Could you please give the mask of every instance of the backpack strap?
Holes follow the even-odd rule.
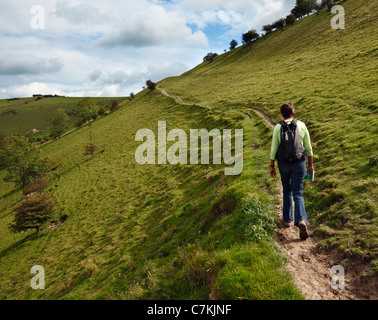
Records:
[[[288,126],[286,122],[285,121],[282,121],[278,123],[281,125],[281,132],[285,127],[285,130]]]
[[[292,131],[295,127],[296,128],[298,120],[294,119],[293,119],[291,123],[289,124],[286,123],[286,121],[282,121],[278,123],[281,125],[281,131],[286,131],[290,128]]]
[[[291,123],[288,125],[291,131],[295,131],[296,129],[298,120],[294,119],[293,119]]]

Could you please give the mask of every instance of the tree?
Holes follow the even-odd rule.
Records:
[[[152,90],[156,89],[156,83],[152,82],[151,80],[147,80],[146,83],[146,84],[149,90],[150,88],[151,92]]]
[[[99,110],[98,113],[100,116],[104,115],[106,113],[106,109],[103,105]]]
[[[278,29],[283,28],[285,25],[285,20],[286,19],[282,18],[280,19],[279,19],[272,24],[273,28]]]
[[[85,98],[81,100],[80,100],[78,104],[78,108],[77,115],[81,120],[82,124],[88,121],[93,119],[93,120],[97,118],[98,114],[99,108],[94,99],[92,98]]]
[[[215,59],[214,58],[218,56],[218,54],[217,53],[213,53],[211,52],[207,54],[203,59],[204,62],[208,61],[211,62]]]
[[[86,145],[85,146],[85,150],[84,155],[91,155],[93,159],[94,155],[94,154],[99,148],[94,142],[90,142]]]
[[[242,35],[242,40],[244,44],[249,44],[251,43],[258,38],[259,38],[259,34],[256,32],[257,31],[252,29]]]
[[[93,141],[93,134],[91,131],[89,136],[90,140],[89,143],[84,146],[85,152],[84,150],[84,155],[91,155],[93,159],[94,155],[94,154],[99,148]]]
[[[31,229],[35,229],[39,233],[41,226],[47,221],[52,218],[56,211],[56,205],[54,201],[45,194],[39,197],[34,196],[26,199],[18,206],[12,210],[15,214],[13,223],[9,224],[9,227],[12,232],[17,233]]]
[[[26,187],[31,184],[45,173],[48,168],[48,164],[44,160],[40,159],[40,154],[39,149],[35,146],[25,137],[14,137],[10,142],[8,148],[3,152],[5,163],[4,165],[7,171],[4,181],[9,182],[13,182],[22,187],[24,193],[25,193]]]
[[[266,32],[267,34],[273,31],[273,29],[274,29],[272,24],[267,24],[269,25],[264,25],[262,28],[262,30]]]
[[[296,17],[292,14],[288,15],[285,19],[285,24],[288,25],[293,25],[295,23],[296,19]]]
[[[327,6],[327,11],[330,12],[331,12],[333,5],[334,7],[336,3],[332,2],[328,2],[326,6]]]
[[[315,0],[296,0],[296,4],[294,8],[291,11],[291,12],[295,17],[300,18],[311,13],[315,8],[317,4],[317,1]]]
[[[52,115],[51,120],[53,127],[52,134],[57,137],[59,137],[64,133],[65,133],[68,127],[69,120],[69,116],[63,108],[58,108],[58,109],[54,111]]]
[[[231,50],[235,49],[238,44],[238,42],[237,41],[233,39],[230,43],[230,50]]]
[[[112,103],[110,108],[110,112],[111,110],[112,112],[118,109],[119,109],[119,101],[117,100],[113,100],[111,101]]]
[[[320,6],[321,10],[322,9],[326,7],[330,4],[332,4],[336,1],[334,0],[322,0]]]

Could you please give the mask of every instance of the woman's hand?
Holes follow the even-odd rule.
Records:
[[[276,178],[276,172],[275,168],[271,166],[270,169],[270,175],[272,178]]]
[[[309,173],[310,171],[314,171],[313,162],[313,156],[309,156],[311,157],[308,157],[308,167],[307,172]]]
[[[275,162],[274,160],[270,160],[270,175],[272,178],[276,178],[276,171],[274,166]]]
[[[308,172],[314,171],[314,167],[312,166],[308,166],[307,172],[310,173]]]

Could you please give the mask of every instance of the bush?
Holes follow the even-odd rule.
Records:
[[[215,60],[213,59],[219,55],[217,53],[213,53],[211,52],[207,54],[203,59],[204,62],[208,61],[213,62],[211,61]]]
[[[279,19],[272,24],[273,28],[278,29],[283,28],[285,25],[285,20],[286,19],[282,18],[280,19]]]
[[[53,112],[51,119],[52,127],[52,135],[55,139],[55,137],[59,137],[66,132],[69,126],[69,117],[64,108],[59,108]]]
[[[322,0],[320,6],[321,10],[322,9],[326,7],[330,4],[334,5],[332,4],[334,4],[334,0]]]
[[[297,0],[296,3],[295,7],[291,10],[291,13],[298,18],[302,18],[303,16],[308,15],[315,9],[317,4],[316,0]]]
[[[254,30],[250,30],[246,33],[242,35],[242,40],[244,44],[249,44],[253,42],[255,40],[259,38],[259,34]]]
[[[241,214],[242,222],[244,226],[244,230],[245,236],[247,241],[259,241],[265,239],[269,239],[274,232],[276,227],[275,220],[274,212],[270,209],[268,204],[264,203],[255,197],[252,197],[241,210]]]
[[[156,83],[152,82],[151,80],[147,80],[146,83],[148,89],[152,90],[156,89]]]
[[[31,184],[26,186],[24,189],[24,193],[28,195],[37,192],[41,192],[48,187],[50,182],[49,181],[47,178],[43,177],[39,177]]]
[[[203,286],[211,287],[214,282],[219,271],[224,265],[224,261],[214,252],[207,252],[201,248],[198,242],[188,245],[185,247],[178,249],[178,262],[185,274],[190,286],[192,290],[197,289]]]
[[[26,231],[30,229],[35,229],[39,233],[41,226],[53,216],[56,212],[56,206],[54,201],[46,195],[43,195],[39,197],[31,197],[26,199],[17,207],[12,211],[15,212],[15,218],[12,224],[9,225],[10,230],[15,233]]]
[[[336,5],[335,4],[332,0],[332,2],[327,3],[327,11],[330,12],[331,12],[332,7]]]
[[[101,116],[105,114],[106,113],[106,109],[103,105],[99,110],[98,114]]]
[[[84,123],[90,120],[93,120],[97,118],[99,109],[98,105],[97,105],[95,100],[91,98],[83,98],[83,99],[79,101],[78,106],[77,116],[81,119],[81,123]]]
[[[119,107],[119,102],[116,100],[112,100],[112,103],[110,109],[111,112],[118,110],[120,106]]]
[[[84,155],[91,155],[93,159],[94,156],[94,154],[98,149],[99,151],[99,147],[93,142],[89,142],[88,144],[84,146],[85,152],[84,150]]]
[[[288,15],[285,19],[285,24],[288,25],[293,25],[295,23],[296,19],[296,17],[292,14]]]
[[[25,137],[13,137],[8,146],[2,153],[2,157],[4,160],[3,166],[7,169],[7,174],[3,179],[7,182],[13,182],[21,187],[25,193],[25,187],[32,184],[36,179],[44,175],[44,174],[48,168],[48,164],[40,158],[40,150]]]
[[[269,25],[264,25],[262,29],[267,33],[269,33],[273,31],[273,29],[274,29],[272,24],[267,24]]]
[[[238,44],[239,43],[235,40],[232,40],[230,43],[230,50],[231,50],[235,49]]]

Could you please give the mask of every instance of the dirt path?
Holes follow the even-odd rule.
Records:
[[[344,289],[333,289],[331,285],[331,279],[336,276],[336,273],[331,274],[331,267],[341,264],[336,255],[325,254],[317,248],[317,242],[312,235],[311,229],[309,226],[310,237],[304,241],[299,239],[299,229],[293,226],[287,229],[280,221],[277,227],[276,243],[287,258],[287,262],[288,269],[292,274],[296,285],[307,300],[346,300],[373,299],[378,297],[371,297],[368,292],[363,292],[363,290],[359,290],[360,294],[356,293],[352,284],[353,276],[346,273],[344,281]],[[273,128],[274,124],[267,115],[257,109],[249,108],[262,118],[269,126]],[[276,207],[276,214],[281,220],[282,216],[282,206],[283,202],[282,195],[282,186],[280,182],[279,183],[281,189],[280,198],[280,205]],[[166,91],[158,86],[159,90],[166,96],[171,97]],[[185,104],[180,97],[174,97],[178,103]],[[249,114],[245,116],[250,120]]]
[[[165,90],[160,88],[160,86],[159,88],[160,84],[158,84],[157,87],[162,93],[164,95],[168,97],[173,97],[174,99],[174,97],[168,94]],[[180,104],[185,104],[185,102],[180,98],[182,97],[177,97],[176,96],[175,101]]]

